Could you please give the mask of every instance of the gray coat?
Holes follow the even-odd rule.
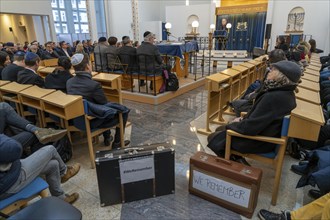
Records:
[[[102,44],[97,44],[99,45],[95,47],[94,52],[95,65],[96,69],[97,72],[101,71],[105,72],[108,70],[107,66],[108,68],[107,54],[111,52],[110,51],[109,46]]]
[[[137,48],[138,64],[139,62],[140,73],[146,73],[153,74],[155,69],[157,72],[161,70],[162,59],[160,55],[159,49],[154,45],[148,42],[144,42],[141,46]]]

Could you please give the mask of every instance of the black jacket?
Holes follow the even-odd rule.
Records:
[[[140,71],[142,73],[150,73],[148,74],[154,73],[154,70],[159,71],[162,63],[162,59],[160,55],[159,49],[154,45],[148,42],[144,42],[141,46],[137,48],[137,52],[138,60]]]
[[[56,50],[52,50],[54,51],[51,53],[45,50],[45,52],[44,50],[41,54],[41,60],[50,59],[58,58],[59,56],[59,55]]]
[[[57,48],[55,49],[59,57],[60,56],[67,56],[63,49],[61,48]],[[71,58],[73,54],[72,52],[68,47],[67,49],[67,53],[68,53]]]
[[[44,87],[44,79],[40,76],[35,73],[31,70],[26,68],[27,69],[21,70],[23,71],[18,72],[17,81],[18,83],[23,84],[28,84],[37,85],[39,87]]]
[[[1,74],[2,76],[2,80],[14,81],[17,82],[17,78],[18,72],[25,69],[26,68],[17,65],[13,63],[14,64],[10,64],[3,69]]]
[[[126,64],[128,65],[127,72],[137,71],[137,52],[136,48],[129,46],[124,46],[118,49],[118,57],[119,57],[122,64]]]
[[[66,93],[66,84],[69,79],[73,77],[72,76],[70,72],[61,68],[62,69],[58,68],[59,69],[55,69],[53,73],[49,74],[45,77],[45,88],[49,89],[53,89],[60,90]]]
[[[290,114],[292,110],[296,107],[296,104],[294,92],[295,86],[292,85],[279,88],[271,89],[265,92],[263,91],[259,93],[252,108],[242,121],[229,124],[225,127],[239,133],[247,135],[259,135],[273,137],[280,137],[283,117]],[[272,151],[276,145],[245,139],[237,138],[233,138],[232,143],[233,148],[243,153],[266,153]]]
[[[98,104],[105,104],[107,103],[107,99],[105,95],[101,85],[99,82],[92,80],[92,75],[88,72],[84,72],[76,71],[76,76],[68,80],[66,86],[68,95],[69,94],[76,95],[80,95],[85,99],[93,103]]]

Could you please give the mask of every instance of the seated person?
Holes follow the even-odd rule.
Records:
[[[36,85],[40,87],[44,87],[44,79],[36,73],[37,70],[39,66],[40,59],[38,55],[34,53],[30,52],[27,52],[25,55],[24,60],[26,68],[25,69],[18,72],[17,78],[17,82],[21,84],[29,84]]]
[[[88,54],[75,54],[71,59],[72,64],[75,70],[76,76],[72,78],[67,81],[67,93],[74,95],[80,95],[89,102],[101,105],[107,105],[108,103],[107,99],[100,83],[93,80],[91,75],[92,69],[89,59]],[[97,118],[92,121],[91,126],[93,128],[109,128],[119,123],[119,114],[116,114],[115,117],[110,120],[98,119]],[[120,147],[120,130],[117,126],[115,137],[112,145],[112,149]],[[111,141],[110,130],[103,133],[104,139],[104,145],[109,146]],[[124,109],[126,109],[123,113],[123,123],[125,128],[128,116],[129,110],[124,106],[117,104]],[[125,140],[125,145],[131,143],[127,140]]]
[[[52,43],[51,41],[46,43],[45,44],[45,49],[41,54],[41,60],[50,59],[58,58],[59,56],[59,55],[55,50],[54,51],[52,47]]]
[[[78,193],[73,193],[70,195],[65,194],[60,184],[65,182],[78,173],[80,168],[80,164],[75,164],[72,166],[66,166],[59,155],[54,146],[50,145],[43,147],[25,159],[21,159],[22,147],[20,143],[13,139],[6,136],[7,135],[0,134],[0,199],[6,198],[18,192],[34,180],[37,176],[45,176],[45,179],[49,185],[49,189],[52,196],[58,197],[69,203],[72,203],[78,199],[79,195]]]
[[[60,90],[66,93],[66,83],[68,79],[72,78],[72,76],[70,72],[70,70],[72,66],[70,58],[65,56],[61,56],[58,60],[58,66],[52,73],[47,75],[45,78],[45,88],[49,89],[53,89]]]
[[[4,51],[0,51],[0,80],[2,80],[2,71],[5,67],[11,63],[9,55],[5,52]]]
[[[117,70],[118,67],[114,64],[117,62],[117,57],[118,49],[116,45],[118,40],[116,37],[112,36],[108,39],[109,46],[108,50],[107,55],[108,68],[111,70]]]
[[[290,220],[311,219],[321,219],[323,220],[330,219],[330,193],[327,193],[327,194],[316,200],[294,211],[284,211],[280,214],[275,213],[268,211],[264,209],[261,209],[258,214],[259,218],[263,220]]]
[[[18,72],[25,69],[25,65],[24,60],[25,53],[20,51],[16,53],[15,54],[13,63],[8,65],[3,69],[2,74],[2,80],[12,81],[17,82],[17,78]]]
[[[69,58],[73,55],[73,54],[68,45],[65,41],[61,41],[59,44],[59,47],[57,48],[55,48],[55,50],[60,58],[60,56],[65,56]]]
[[[159,49],[154,45],[155,36],[152,32],[146,31],[143,36],[144,36],[144,42],[137,49],[138,62],[139,66],[139,70],[141,74],[148,74],[161,73],[162,69],[161,67],[162,65],[162,59],[160,55]],[[140,86],[144,86],[145,85],[144,80],[140,80]],[[152,89],[152,83],[150,83],[150,89]]]
[[[105,37],[100,37],[98,41],[98,45],[94,48],[94,54],[96,71],[99,72],[107,72],[109,71],[108,66],[107,54],[111,52],[110,51],[108,43]],[[78,46],[77,44],[77,50],[75,51],[78,51]]]
[[[17,141],[22,145],[23,149],[25,149],[31,145],[31,150],[40,148],[42,145],[40,144],[45,144],[57,141],[58,140],[67,134],[67,130],[58,130],[42,128],[38,128],[17,114],[15,110],[7,103],[3,102],[0,102],[0,134],[4,134],[7,131],[8,127],[13,135],[11,138]]]
[[[262,89],[258,94],[252,107],[252,108],[244,118],[237,118],[231,123],[226,126],[226,129],[230,129],[244,135],[249,135],[253,136],[258,135],[272,137],[280,137],[282,123],[283,117],[291,113],[291,112],[296,106],[295,96],[294,91],[300,79],[301,73],[299,66],[293,62],[287,61],[281,61],[272,65],[271,71],[268,73]],[[242,153],[267,153],[273,151],[276,145],[268,143],[252,140],[233,137],[232,140],[232,147],[233,149]],[[212,149],[214,153],[219,156],[223,156],[225,152],[226,136],[226,130],[216,132],[210,135],[208,139],[209,139],[208,147]]]
[[[130,73],[137,71],[136,56],[137,50],[132,45],[132,43],[129,37],[127,36],[123,36],[122,39],[123,46],[122,47],[118,49],[118,57],[119,57],[122,64],[127,64],[127,72]]]

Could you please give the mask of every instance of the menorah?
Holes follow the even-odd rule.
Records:
[[[293,24],[293,31],[297,31],[302,29],[303,25],[304,17],[305,13],[291,13],[293,14],[289,14],[288,19],[288,27],[287,27],[289,31],[291,28],[291,24]]]

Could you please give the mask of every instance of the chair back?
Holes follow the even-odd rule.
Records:
[[[142,74],[151,75],[159,73],[161,73],[161,69],[157,62],[156,61],[156,56],[154,55],[143,54],[139,54],[138,57],[139,73]]]
[[[288,115],[284,117],[283,120],[282,124],[281,135],[282,137],[286,137],[288,136],[288,132],[290,123],[290,115]]]

